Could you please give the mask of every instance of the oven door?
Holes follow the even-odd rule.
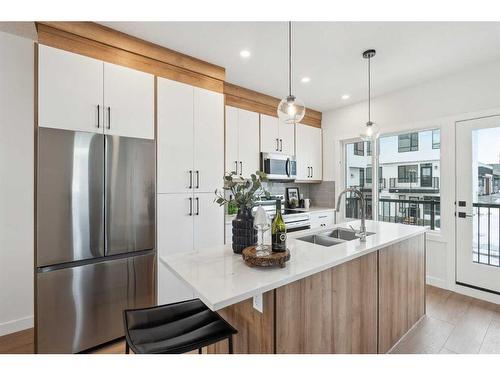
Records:
[[[294,180],[296,177],[296,161],[294,156],[288,155],[268,153],[261,153],[261,171],[267,174],[268,179],[273,180]]]

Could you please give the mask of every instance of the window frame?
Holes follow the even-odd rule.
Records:
[[[432,149],[440,149],[440,129],[433,129],[432,132]],[[435,142],[435,134],[438,134],[439,138],[439,141],[437,142]]]
[[[364,156],[364,142],[362,141],[358,142],[355,142],[353,145],[353,149],[354,155],[359,156]]]
[[[400,183],[414,183],[418,182],[418,173],[419,165],[417,164],[406,164],[402,165],[398,165],[398,173],[397,182]],[[416,171],[415,178],[416,179],[412,180],[411,176],[408,172],[408,169],[410,169],[410,167],[414,167]],[[401,177],[401,173],[400,172],[401,168],[404,168],[405,172],[404,173],[404,177]]]

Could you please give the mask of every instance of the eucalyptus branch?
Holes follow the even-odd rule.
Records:
[[[224,174],[224,186],[222,190],[215,189],[215,195],[214,202],[219,204],[221,206],[228,204],[231,200],[226,198],[226,191],[230,192],[236,204],[239,209],[246,208],[250,209],[254,206],[256,201],[263,195],[269,198],[270,194],[263,186],[262,183],[268,181],[267,176],[264,172],[256,171],[256,173],[251,175],[249,179],[243,181],[238,178],[236,180],[233,176],[237,176],[236,172],[232,172]]]

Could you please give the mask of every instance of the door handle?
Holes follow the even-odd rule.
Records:
[[[238,173],[238,161],[235,161],[235,172],[237,176]]]
[[[276,151],[280,150],[279,149],[279,140],[280,139],[276,138]]]
[[[100,128],[100,105],[97,105],[97,128]]]
[[[193,216],[193,208],[192,203],[192,199],[191,197],[189,198],[190,206],[189,216]]]
[[[243,164],[240,160],[240,177],[242,174],[243,167],[242,166]]]
[[[313,178],[313,167],[309,167],[311,168],[311,178]]]
[[[193,186],[192,182],[193,182],[192,170],[190,170],[189,173],[189,187],[187,188],[192,189],[192,184]]]
[[[306,177],[310,178],[311,176],[311,167],[308,167],[308,176]]]
[[[282,139],[280,139],[280,151],[282,151]]]
[[[197,190],[199,188],[200,174],[198,170],[196,172],[197,178],[197,182],[196,186]]]
[[[197,203],[195,204],[197,204],[197,208],[196,215],[199,215],[200,212],[199,207],[199,198],[197,197],[195,198]]]
[[[290,158],[288,158],[285,165],[285,171],[287,176],[290,177]]]
[[[107,129],[111,129],[111,113],[110,115],[111,111],[110,106],[108,106],[108,124]]]

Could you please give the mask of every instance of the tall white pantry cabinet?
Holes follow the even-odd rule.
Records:
[[[224,99],[222,94],[162,78],[158,78],[157,97],[157,215],[158,256],[158,305],[193,298],[193,291],[174,275],[170,271],[161,260],[161,256],[190,251],[198,248],[224,244],[224,210],[214,202],[214,191],[223,187],[224,161]]]

